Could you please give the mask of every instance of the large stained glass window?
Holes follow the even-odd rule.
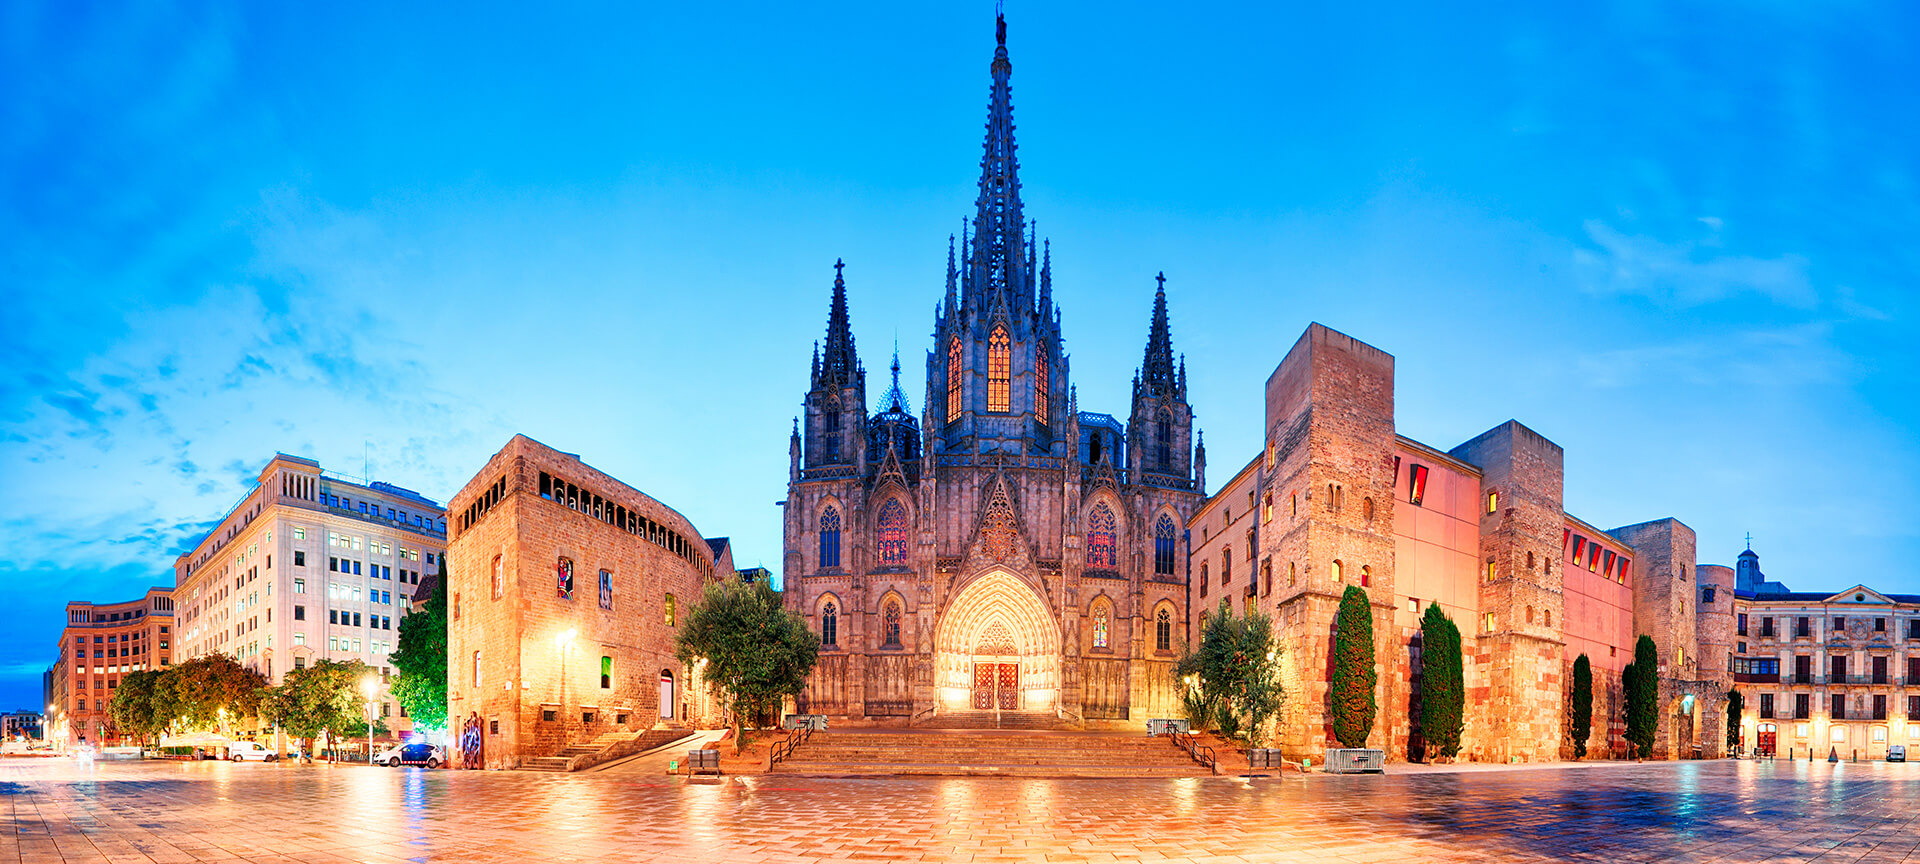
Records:
[[[988,397],[988,411],[1005,412],[1010,411],[1010,338],[1004,325],[996,325],[989,338]]]
[[[574,592],[574,564],[570,558],[559,558],[557,565],[557,593],[560,598],[567,599],[572,599]]]
[[[881,565],[902,565],[907,559],[907,512],[898,498],[889,498],[879,511],[876,527],[876,544]]]
[[[1118,570],[1116,519],[1112,512],[1104,502],[1096,505],[1089,515],[1085,558],[1086,568],[1094,570]]]
[[[613,608],[613,576],[609,570],[601,569],[599,573],[599,608],[610,610]]]
[[[1096,649],[1106,649],[1110,647],[1110,611],[1106,603],[1099,601],[1094,609],[1092,635],[1092,646]]]
[[[949,341],[947,364],[947,414],[946,419],[950,422],[958,418],[961,412],[962,378],[963,370],[961,342],[957,336]]]
[[[888,647],[901,647],[901,612],[899,600],[889,599],[885,604],[883,610],[883,646]]]
[[[1044,425],[1049,422],[1048,406],[1049,394],[1048,366],[1045,344],[1041,342],[1036,344],[1035,361],[1035,403],[1034,408],[1036,419]]]
[[[1177,529],[1171,518],[1163,514],[1157,521],[1155,529],[1155,573],[1161,575],[1172,575],[1175,571],[1175,560]]]
[[[819,543],[819,568],[840,567],[840,538],[841,518],[836,508],[828,507],[820,518]]]

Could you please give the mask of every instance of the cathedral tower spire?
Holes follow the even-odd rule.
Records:
[[[805,428],[805,463],[809,467],[831,464],[863,464],[863,439],[859,433],[866,418],[864,369],[860,366],[851,332],[842,261],[836,261],[824,350],[817,346],[814,358],[811,385],[806,401]]]
[[[1020,196],[1010,92],[1011,64],[1005,43],[1006,23],[1003,15],[997,17],[997,48],[991,65],[992,85],[968,268],[971,276],[967,306],[978,308],[1001,302],[1012,308],[1024,308],[1019,301],[1032,302],[1026,295],[1026,261],[1022,251],[1025,223]]]
[[[832,291],[825,350],[815,374],[815,388],[827,383],[840,387],[853,386],[857,377],[863,386],[864,371],[860,369],[851,333],[843,272],[844,260],[837,260],[835,265],[836,273]]]
[[[1175,366],[1171,343],[1164,286],[1166,280],[1163,272],[1155,276],[1158,284],[1144,357],[1139,380],[1147,395],[1158,397],[1173,396],[1177,398],[1184,398],[1184,377]]]

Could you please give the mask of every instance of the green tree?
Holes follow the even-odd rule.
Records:
[[[1370,604],[1366,591],[1350,584],[1343,593],[1337,615],[1337,628],[1329,696],[1334,736],[1344,748],[1364,748],[1377,712],[1375,692],[1377,680]]]
[[[1422,618],[1421,685],[1421,714],[1419,720],[1427,758],[1456,756],[1460,749],[1464,716],[1464,670],[1460,634],[1456,625],[1436,603],[1431,603]]]
[[[1573,665],[1572,688],[1569,700],[1569,733],[1572,740],[1575,759],[1583,758],[1587,752],[1587,743],[1591,735],[1593,694],[1591,664],[1587,655],[1583,653],[1578,656]]]
[[[1744,711],[1744,698],[1739,690],[1729,690],[1727,705],[1726,728],[1726,744],[1729,749],[1739,746],[1740,742],[1740,732],[1742,715]]]
[[[147,743],[167,728],[172,718],[170,714],[162,714],[156,697],[165,673],[158,670],[141,670],[125,674],[121,679],[110,700],[108,712],[113,724],[123,734]]]
[[[446,729],[448,699],[447,662],[447,598],[448,568],[443,558],[439,577],[422,610],[405,616],[398,630],[397,649],[389,658],[397,671],[390,690],[417,728]]]
[[[820,640],[798,613],[784,609],[780,597],[765,580],[747,584],[731,579],[707,584],[702,600],[690,611],[676,639],[676,658],[688,667],[699,667],[708,687],[730,712],[734,728],[736,754],[742,750],[748,722],[777,715],[785,699],[801,693],[818,658]]]
[[[310,666],[288,671],[281,685],[268,691],[262,700],[261,717],[279,726],[288,735],[307,743],[321,737],[352,737],[366,729],[367,709],[363,686],[378,677],[371,667],[360,661],[338,661],[322,660]]]
[[[1234,617],[1229,600],[1223,599],[1216,614],[1207,618],[1198,648],[1189,648],[1174,666],[1173,673],[1183,695],[1183,711],[1196,730],[1216,726],[1223,736],[1231,738],[1245,730],[1250,746],[1260,746],[1268,722],[1280,709],[1286,697],[1280,681],[1280,652],[1273,639],[1271,617],[1260,613]]]
[[[193,658],[173,666],[162,674],[156,687],[155,702],[166,711],[161,716],[184,729],[214,730],[228,735],[240,719],[259,715],[262,698],[267,688],[267,680],[259,673],[241,666],[235,659],[220,652]]]
[[[1658,651],[1650,636],[1641,635],[1636,642],[1634,661],[1623,674],[1627,720],[1626,739],[1635,746],[1639,758],[1650,758],[1656,734],[1658,715]]]

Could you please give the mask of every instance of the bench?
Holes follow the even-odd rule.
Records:
[[[711,773],[715,775],[721,774],[720,761],[720,751],[716,749],[697,749],[688,751],[687,769],[689,774],[696,774]]]

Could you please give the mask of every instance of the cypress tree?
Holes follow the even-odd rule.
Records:
[[[1729,749],[1736,747],[1740,744],[1740,723],[1744,708],[1744,700],[1740,691],[1730,689],[1727,702],[1726,743]]]
[[[1657,650],[1650,636],[1641,635],[1635,645],[1635,660],[1629,667],[1629,674],[1623,674],[1627,719],[1626,739],[1634,745],[1639,758],[1645,759],[1651,756],[1656,733],[1658,716],[1658,663]]]
[[[1590,659],[1583,653],[1574,661],[1570,705],[1569,725],[1576,759],[1583,758],[1587,752],[1587,743],[1591,734],[1592,716],[1592,674]]]
[[[1337,616],[1337,632],[1334,648],[1334,663],[1330,684],[1330,711],[1334,737],[1344,748],[1364,748],[1376,715],[1375,687],[1377,682],[1370,606],[1366,592],[1356,586],[1348,585],[1343,593]]]
[[[1458,754],[1463,724],[1464,690],[1460,635],[1454,623],[1435,602],[1429,606],[1422,619],[1421,715],[1419,721],[1427,757],[1450,757]]]

